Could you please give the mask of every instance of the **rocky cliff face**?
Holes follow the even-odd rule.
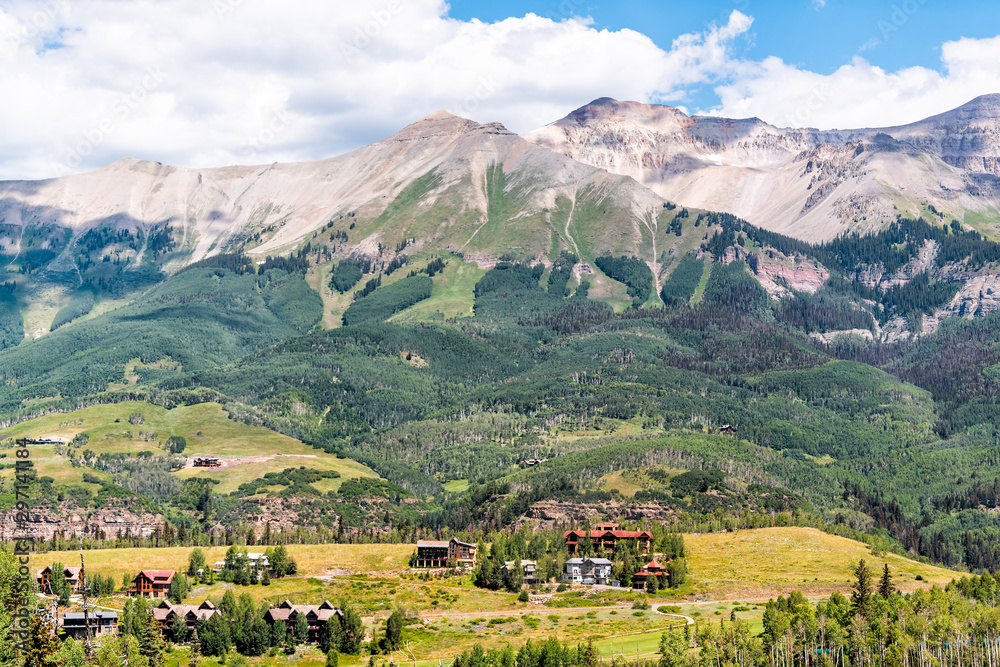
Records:
[[[137,513],[123,505],[87,510],[66,505],[57,509],[44,509],[32,510],[29,514],[29,521],[20,526],[16,522],[16,513],[12,511],[0,513],[0,541],[29,538],[39,541],[50,540],[59,532],[66,538],[80,537],[113,539],[118,536],[147,537],[163,524],[164,519],[160,514]]]
[[[967,212],[994,213],[1000,199],[1000,94],[981,97],[952,111],[907,126],[827,131],[776,128],[755,118],[738,120],[686,115],[674,108],[602,98],[545,127],[525,135],[528,140],[579,161],[634,178],[666,198],[687,206],[731,212],[757,225],[807,240],[827,240],[850,228],[870,229],[893,219],[900,210],[918,213],[928,203],[961,221]]]

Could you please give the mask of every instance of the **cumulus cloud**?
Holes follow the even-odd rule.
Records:
[[[741,40],[749,39],[753,18],[736,10],[702,32],[679,36],[665,49],[637,30],[608,31],[572,14],[578,0],[565,0],[565,17],[556,19],[530,14],[493,23],[454,20],[441,0],[366,0],[350,3],[300,0],[279,10],[268,0],[24,0],[3,0],[0,6],[0,84],[4,91],[0,122],[7,130],[0,145],[0,178],[41,178],[94,168],[126,156],[190,166],[214,166],[326,158],[379,139],[440,108],[480,121],[501,121],[517,133],[535,129],[600,96],[691,105],[691,90],[714,85],[721,103],[710,112],[741,116],[756,115],[780,124],[837,125],[895,121],[944,104],[953,106],[976,94],[998,90],[996,45],[986,40],[962,40],[944,45],[945,74],[918,69],[886,73],[858,59],[827,77],[803,71],[773,58],[755,62],[736,58]]]
[[[733,79],[715,88],[722,102],[711,113],[726,116],[756,116],[778,125],[796,127],[847,128],[888,126],[913,122],[951,109],[980,95],[1000,92],[1000,37],[981,39],[963,39],[945,43],[942,48],[942,72],[918,66],[889,73],[859,57],[830,74],[824,75],[800,69],[775,58],[736,64]]]
[[[93,168],[127,155],[192,167],[324,158],[386,136],[440,107],[479,121],[502,121],[515,131],[529,131],[597,97],[682,100],[684,86],[719,79],[727,67],[729,45],[749,29],[752,19],[735,11],[727,22],[702,34],[681,35],[666,51],[640,32],[597,30],[588,19],[572,17],[556,20],[531,14],[494,23],[454,20],[440,0],[372,0],[354,3],[302,0],[277,11],[265,0],[92,0],[85,4],[56,0],[6,0],[0,10],[0,80],[7,102],[0,106],[0,124],[9,130],[0,146],[0,178],[45,177]]]

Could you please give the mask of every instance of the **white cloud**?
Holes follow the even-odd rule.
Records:
[[[963,39],[945,43],[942,48],[943,73],[923,67],[912,67],[889,73],[859,57],[830,74],[824,75],[802,70],[774,58],[738,64],[734,78],[715,89],[722,103],[711,112],[725,116],[756,116],[778,125],[795,127],[846,128],[889,126],[908,123],[949,110],[983,94],[1000,92],[1000,37],[981,39]]]
[[[446,108],[480,121],[502,121],[515,131],[528,131],[600,96],[624,99],[678,99],[681,88],[721,77],[728,66],[728,46],[749,29],[752,19],[736,11],[726,24],[699,35],[681,35],[667,51],[639,32],[597,30],[588,19],[572,18],[556,21],[531,14],[491,24],[447,18],[447,6],[438,0],[371,0],[351,3],[305,0],[276,7],[266,0],[92,0],[85,4],[58,0],[3,0],[0,4],[0,81],[6,102],[0,106],[0,126],[11,129],[0,143],[0,178],[39,177],[96,167],[124,156],[192,166],[323,158],[376,140],[437,109]],[[161,72],[161,78],[149,86],[148,68]]]
[[[714,112],[743,116],[756,115],[780,124],[818,92],[825,98],[803,123],[822,126],[910,120],[928,110],[941,111],[981,92],[998,91],[996,46],[985,40],[962,40],[944,45],[945,75],[917,68],[888,74],[858,59],[827,77],[800,70],[773,58],[753,63],[733,56],[751,29],[753,18],[737,11],[703,33],[681,35],[665,50],[640,32],[598,30],[588,18],[547,19],[532,14],[491,24],[449,18],[447,5],[439,0],[365,0],[352,3],[306,0],[280,6],[266,0],[43,0],[0,0],[0,85],[4,91],[0,123],[6,130],[0,146],[0,178],[36,178],[93,168],[127,155],[191,167],[324,158],[386,136],[440,107],[480,121],[501,121],[517,133],[534,129],[597,97],[693,104],[686,91],[716,84],[721,102]],[[568,15],[581,2],[565,0]]]

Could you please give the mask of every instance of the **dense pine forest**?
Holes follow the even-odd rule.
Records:
[[[101,507],[129,498],[164,517],[165,526],[143,543],[233,543],[249,535],[238,517],[255,494],[301,499],[302,515],[293,540],[387,540],[453,532],[500,531],[516,523],[537,502],[571,502],[610,515],[638,502],[656,502],[681,526],[721,530],[734,526],[797,524],[877,538],[885,547],[972,571],[996,571],[999,562],[996,480],[1000,475],[998,314],[944,319],[936,333],[884,342],[844,336],[829,343],[810,334],[847,329],[874,331],[889,318],[932,311],[954,295],[959,285],[917,273],[904,284],[873,288],[861,278],[875,265],[882,273],[902,270],[932,241],[937,265],[958,261],[969,271],[998,260],[997,245],[974,232],[902,218],[879,233],[812,245],[759,229],[729,215],[700,213],[691,227],[706,238],[657,286],[647,263],[631,256],[599,256],[593,264],[633,299],[625,309],[591,298],[579,256],[563,250],[551,261],[507,255],[475,280],[469,317],[395,321],[394,316],[431,298],[447,271],[465,264],[457,253],[413,259],[413,239],[379,250],[378,260],[355,253],[329,262],[330,248],[309,245],[289,256],[255,264],[239,253],[219,254],[161,281],[124,306],[90,317],[100,285],[83,286],[57,315],[51,333],[0,352],[0,407],[6,424],[89,405],[137,400],[168,407],[218,402],[233,420],[287,434],[319,450],[366,465],[383,480],[346,479],[337,491],[319,491],[325,472],[280,475],[221,494],[214,479],[177,479],[182,448],[116,459],[91,452],[77,439],[61,451],[77,464],[111,474],[71,489],[41,475],[38,507]],[[776,302],[754,275],[764,250],[821,261],[831,275],[814,294],[793,292]],[[334,293],[352,293],[339,329],[322,328],[324,302],[305,276],[319,264],[331,267],[323,281]],[[720,471],[725,480],[722,490],[675,485],[662,471]],[[645,488],[628,495],[601,487],[606,474],[629,469],[646,476]],[[135,542],[135,536],[91,535],[82,543]],[[10,480],[3,479],[0,497],[8,508],[14,502]],[[334,243],[346,243],[347,230],[324,228]],[[392,500],[387,511],[360,501],[372,497]],[[735,247],[744,259],[717,261]],[[23,326],[9,313],[7,330]]]

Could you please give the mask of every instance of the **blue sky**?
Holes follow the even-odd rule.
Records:
[[[755,116],[779,126],[830,128],[880,127],[908,123],[952,109],[980,95],[1000,92],[1000,0],[710,0],[706,1],[516,0],[504,3],[475,0],[302,0],[279,4],[272,0],[0,0],[0,127],[9,128],[0,140],[0,179],[44,178],[93,169],[126,156],[195,168],[320,159],[371,144],[440,109],[480,122],[500,122],[519,134],[541,127],[600,97],[675,105],[686,112],[741,118]]]
[[[522,0],[500,3],[477,0],[449,0],[451,18],[492,22],[532,13],[557,20],[575,16],[592,18],[594,28],[615,31],[626,29],[640,31],[666,50],[679,35],[703,31],[710,24],[724,24],[734,9],[754,17],[753,29],[734,47],[745,58],[759,61],[773,55],[794,66],[827,75],[858,56],[888,72],[916,66],[942,71],[941,44],[963,38],[991,38],[1000,33],[1000,3],[995,0],[912,0],[906,1],[834,0],[735,0],[663,1],[641,0]],[[695,105],[707,109],[719,102],[709,85],[691,88]]]

